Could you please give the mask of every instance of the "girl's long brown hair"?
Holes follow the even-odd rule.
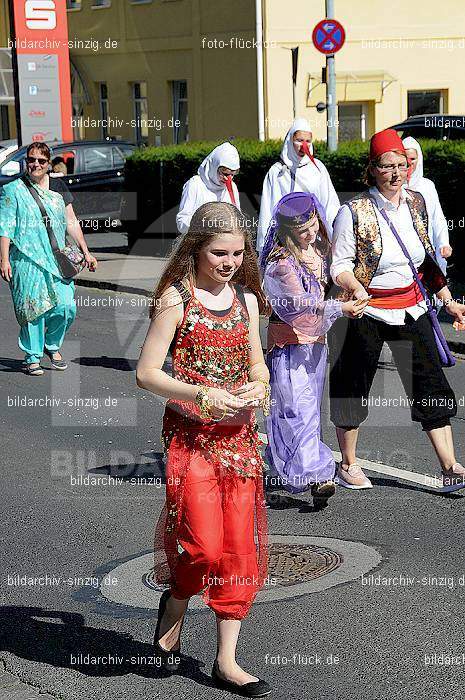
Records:
[[[256,253],[253,248],[247,219],[234,205],[223,202],[209,202],[198,208],[192,217],[189,229],[173,252],[152,297],[150,316],[153,317],[157,306],[157,301],[167,288],[177,282],[187,280],[191,285],[195,285],[198,256],[200,250],[217,236],[227,232],[244,236],[244,252],[242,265],[236,272],[231,281],[235,284],[240,284],[254,293],[257,298],[260,313],[269,314],[270,309],[261,285]]]

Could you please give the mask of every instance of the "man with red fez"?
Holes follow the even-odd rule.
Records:
[[[340,288],[340,298],[372,299],[359,319],[338,319],[330,332],[331,373],[330,378],[331,419],[336,427],[342,458],[338,471],[340,485],[353,489],[371,488],[372,484],[357,463],[356,451],[359,426],[368,416],[369,395],[384,341],[388,344],[410,404],[412,420],[420,423],[432,443],[440,464],[445,488],[451,491],[465,486],[465,469],[457,460],[455,455],[450,420],[457,412],[455,396],[445,376],[426,305],[407,258],[393,231],[394,227],[420,276],[421,281],[431,294],[436,294],[457,324],[464,323],[465,305],[453,301],[445,278],[435,260],[435,253],[428,234],[428,215],[423,195],[405,187],[408,163],[403,143],[395,130],[388,129],[375,134],[371,139],[369,160],[365,181],[369,189],[345,203],[341,208],[334,222],[331,276]]]

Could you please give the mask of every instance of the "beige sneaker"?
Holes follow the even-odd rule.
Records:
[[[465,487],[465,468],[459,463],[455,463],[448,470],[442,469],[443,479],[443,483],[444,487],[453,487],[458,488]]]
[[[357,490],[373,488],[373,485],[358,464],[354,463],[348,466],[341,463],[339,465],[336,479],[336,483],[348,489],[357,489]]]

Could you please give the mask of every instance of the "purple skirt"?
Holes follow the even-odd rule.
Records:
[[[267,363],[270,371],[271,395],[271,414],[266,419],[268,442],[265,454],[271,468],[280,475],[283,487],[292,493],[298,493],[307,490],[312,484],[333,479],[335,472],[335,463],[331,449],[322,442],[320,420],[321,400],[324,386],[328,351],[326,345],[318,343],[286,345],[282,348],[276,347],[267,355]]]

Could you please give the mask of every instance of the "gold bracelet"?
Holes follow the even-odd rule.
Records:
[[[213,418],[211,419],[215,422],[221,422],[224,418],[226,415],[227,409],[225,408],[223,408],[223,411],[221,416],[217,418]]]
[[[254,381],[256,381],[263,384],[265,387],[265,395],[261,402],[261,406],[263,411],[264,416],[269,416],[271,408],[271,390],[269,381],[262,379],[258,379]]]
[[[202,386],[198,391],[195,398],[195,404],[198,406],[201,417],[208,420],[212,418],[211,408],[212,404],[209,395],[208,388]]]

